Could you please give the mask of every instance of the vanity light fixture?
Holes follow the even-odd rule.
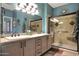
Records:
[[[26,12],[28,14],[34,15],[38,15],[39,14],[38,7],[35,3],[17,3],[16,6],[16,10],[21,10],[19,11]]]

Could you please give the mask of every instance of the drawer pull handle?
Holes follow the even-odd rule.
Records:
[[[20,43],[21,45],[21,49],[22,47],[22,42]]]

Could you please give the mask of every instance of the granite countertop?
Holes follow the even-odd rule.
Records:
[[[26,39],[30,39],[43,36],[50,35],[46,33],[41,33],[43,34],[39,34],[29,35],[22,35],[14,37],[8,37],[0,38],[0,44],[3,43],[11,42],[21,40]]]

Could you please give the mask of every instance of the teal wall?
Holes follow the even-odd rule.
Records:
[[[48,3],[47,5],[47,14],[48,16],[52,16],[54,14],[52,13],[54,8],[52,8]]]
[[[16,12],[16,16],[15,19],[20,21],[19,25],[17,25],[14,31],[17,32],[21,32],[22,34],[23,23],[25,22],[25,18],[27,18],[26,14],[19,11],[14,11]]]
[[[66,9],[67,10],[66,14],[74,12],[76,12],[78,9],[79,8],[78,3],[72,3],[62,6],[60,6],[56,8],[53,9],[53,16],[56,16],[63,15],[62,11],[64,10],[62,9]]]
[[[39,14],[42,18],[42,32],[45,32],[45,24],[44,19],[45,21],[44,16],[45,12],[44,9],[44,5],[45,4],[41,3],[36,4],[38,5]]]
[[[46,33],[47,31],[47,16],[49,15],[53,15],[52,11],[53,13],[53,8],[46,3],[38,3],[37,6],[38,4],[39,13],[41,14],[38,14],[42,17],[43,21],[42,24],[43,28],[42,26],[42,31]]]

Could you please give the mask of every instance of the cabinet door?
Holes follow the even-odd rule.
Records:
[[[27,56],[35,56],[35,40],[33,39],[29,39],[27,40],[26,41],[26,45],[24,47],[24,55]]]
[[[42,53],[46,52],[48,48],[48,44],[47,40],[48,42],[46,35],[45,37],[41,37],[42,41]]]
[[[5,56],[22,56],[23,54],[23,49],[21,47],[21,43],[19,42],[14,42],[12,43],[6,44],[2,46],[2,55]]]

